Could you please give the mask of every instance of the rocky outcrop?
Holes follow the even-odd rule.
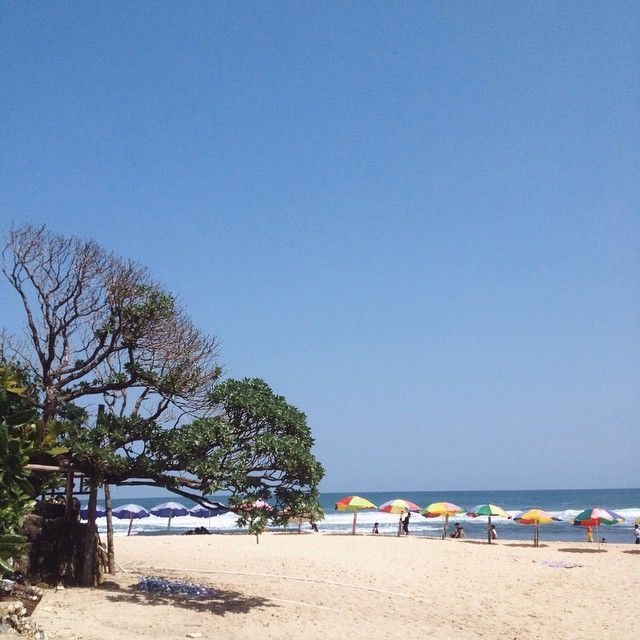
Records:
[[[27,616],[27,611],[22,602],[18,600],[7,600],[5,601],[0,601],[0,636],[8,638],[14,636],[22,638],[29,638],[35,640],[46,640],[46,635],[42,629]]]
[[[28,539],[23,555],[18,562],[18,568],[32,583],[43,582],[53,585],[61,583],[68,584],[76,584],[81,570],[83,533],[87,526],[79,522],[79,502],[74,499],[71,517],[65,516],[65,504],[51,501],[41,501],[36,504],[33,512],[25,517],[21,533]]]

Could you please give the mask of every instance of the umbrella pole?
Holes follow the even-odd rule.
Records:
[[[448,522],[449,517],[448,514],[445,514],[443,527],[442,538],[443,540],[447,538]]]
[[[127,536],[130,536],[133,520],[134,519],[130,519],[130,524],[128,530]]]
[[[400,515],[399,520],[397,533],[397,537],[399,537],[401,536],[402,520],[402,515]]]
[[[488,516],[488,528],[487,526],[488,543],[490,544],[492,543],[491,526],[491,516]]]
[[[169,516],[168,521],[167,531],[169,531],[170,527],[171,521],[172,516]]]
[[[354,513],[352,525],[352,535],[355,535],[356,533],[356,527],[357,511],[354,511]]]

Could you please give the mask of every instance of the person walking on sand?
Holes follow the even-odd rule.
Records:
[[[379,523],[377,522],[375,522],[372,529],[372,534],[376,535],[379,534]]]
[[[409,535],[409,524],[411,512],[407,508],[407,512],[405,517],[402,521],[402,529],[405,535]]]
[[[591,526],[588,526],[586,529],[586,539],[588,543],[593,543],[593,530]]]
[[[497,539],[497,532],[495,524],[491,524],[489,527],[489,531],[491,536],[492,541]]]
[[[634,528],[635,544],[640,544],[640,527],[637,523]]]

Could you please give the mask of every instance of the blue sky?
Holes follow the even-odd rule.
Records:
[[[0,9],[3,150],[0,156],[1,223],[45,222],[56,231],[94,237],[113,251],[141,262],[181,300],[199,326],[222,339],[222,360],[230,377],[259,376],[307,413],[326,472],[323,490],[553,488],[637,486],[640,442],[639,127],[639,14],[634,3],[503,4],[499,3],[82,3],[3,3]],[[4,283],[0,287],[4,326],[19,326],[18,306]]]

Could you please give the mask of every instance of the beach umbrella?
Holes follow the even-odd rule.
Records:
[[[400,536],[403,513],[412,512],[416,512],[420,511],[420,507],[412,502],[399,498],[386,502],[379,506],[379,511],[381,512],[400,515],[398,526],[398,537]]]
[[[168,518],[168,523],[167,530],[169,530],[172,517],[179,517],[189,515],[189,510],[182,504],[175,502],[167,502],[156,505],[150,509],[150,513],[155,516],[163,518]]]
[[[130,521],[129,527],[127,535],[128,537],[130,534],[133,520],[149,517],[149,512],[140,505],[132,504],[126,504],[112,510],[112,515],[119,519],[129,519]]]
[[[452,503],[446,502],[437,502],[429,505],[420,512],[425,518],[431,518],[444,517],[444,520],[442,534],[442,539],[447,538],[448,521],[450,516],[464,513],[465,509],[458,506]]]
[[[471,517],[488,516],[488,522],[487,530],[488,538],[488,543],[492,543],[491,528],[491,517],[500,517],[509,519],[510,517],[501,507],[491,504],[481,504],[483,505],[478,505],[468,512],[467,515]]]
[[[599,526],[602,524],[610,526],[624,522],[624,518],[615,512],[604,509],[604,508],[595,507],[593,508],[587,509],[578,514],[573,520],[573,525],[578,526],[583,526],[587,527],[592,526],[596,526],[596,535],[598,542],[598,548],[600,543]]]
[[[230,510],[225,506],[218,502],[207,502],[206,505],[199,504],[193,508],[189,510],[189,514],[194,517],[201,518],[209,518],[209,528],[210,526],[210,520],[212,516],[214,517],[228,512]]]
[[[513,520],[523,525],[534,525],[534,546],[539,547],[539,528],[540,524],[547,524],[556,521],[562,520],[549,513],[540,509],[535,508],[527,511],[519,513],[513,516]]]
[[[335,509],[342,512],[354,512],[352,528],[352,534],[355,535],[356,527],[357,511],[365,509],[375,509],[377,506],[366,499],[358,496],[348,496],[335,503]]]
[[[106,516],[106,509],[100,505],[96,505],[96,517],[102,517]],[[82,520],[86,520],[88,516],[88,505],[83,505],[80,509],[80,513]]]

